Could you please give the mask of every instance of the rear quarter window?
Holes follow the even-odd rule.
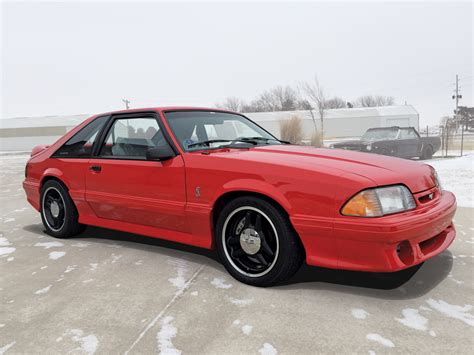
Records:
[[[71,157],[69,158],[78,157],[87,157],[91,156],[93,146],[94,142],[102,128],[108,120],[109,116],[102,116],[97,118],[84,127],[72,137],[57,150],[53,156],[56,157]]]

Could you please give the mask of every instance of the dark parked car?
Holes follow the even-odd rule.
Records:
[[[395,127],[373,128],[367,130],[360,140],[347,141],[333,144],[330,148],[335,148],[373,153],[404,158],[411,158],[418,157],[424,159],[431,159],[434,153],[440,148],[441,144],[440,137],[421,137],[414,127],[401,127],[393,126]]]

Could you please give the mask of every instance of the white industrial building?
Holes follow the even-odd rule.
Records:
[[[361,136],[368,128],[394,126],[412,126],[418,129],[419,125],[419,115],[412,105],[405,105],[401,106],[392,106],[361,108],[333,109],[324,111],[324,138],[333,139]],[[85,120],[90,115],[82,114],[83,115],[35,117],[27,117],[0,119],[0,151],[27,151],[40,144],[51,144],[72,128]],[[280,121],[296,116],[300,117],[303,121],[305,139],[309,139],[316,126],[320,131],[320,119],[318,111],[268,112],[245,114],[250,118],[279,138],[280,134],[279,129]]]
[[[415,127],[418,131],[419,125],[419,114],[412,105],[402,105],[400,106],[392,106],[357,108],[331,109],[325,111],[323,116],[324,124],[324,137],[328,139],[332,139],[352,137],[359,137],[363,135],[367,129],[375,127],[388,127],[392,126]],[[272,112],[252,113],[246,115],[269,131],[274,135],[279,136],[280,121],[286,119],[297,116],[303,119],[303,124],[304,134],[306,139],[310,138],[315,129],[315,123],[318,130],[321,130],[321,122],[319,113],[316,109],[312,111]]]

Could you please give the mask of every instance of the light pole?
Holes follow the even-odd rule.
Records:
[[[125,104],[126,108],[127,111],[129,108],[130,100],[126,99],[122,99],[122,100]]]

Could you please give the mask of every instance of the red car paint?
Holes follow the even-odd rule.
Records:
[[[456,207],[455,196],[450,192],[438,190],[432,169],[427,165],[412,161],[364,153],[291,145],[260,146],[244,150],[227,148],[208,151],[183,152],[167,123],[163,112],[181,110],[204,110],[196,108],[171,107],[121,111],[115,113],[157,112],[180,154],[164,162],[100,159],[49,158],[57,149],[81,128],[98,116],[93,116],[51,145],[38,152],[29,160],[27,168],[28,173],[23,185],[29,202],[39,211],[40,189],[46,178],[58,178],[66,185],[79,213],[79,222],[183,243],[205,248],[213,248],[213,215],[217,201],[229,194],[250,192],[267,196],[277,202],[287,213],[304,246],[307,264],[333,268],[382,272],[396,271],[418,264],[444,251],[456,237],[452,220]],[[349,217],[341,215],[340,210],[349,199],[363,189],[403,183],[413,193],[417,206],[414,210],[376,218]],[[90,165],[102,165],[101,173],[90,171]],[[431,193],[435,196],[427,201],[423,197]],[[195,193],[199,185],[200,194]]]

